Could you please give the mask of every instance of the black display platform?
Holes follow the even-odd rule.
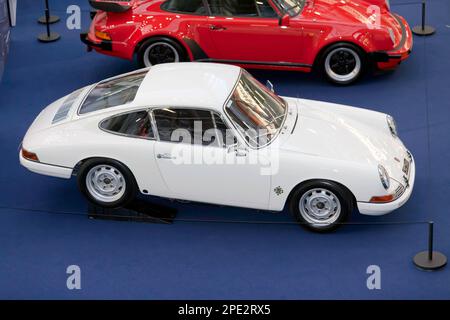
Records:
[[[92,219],[112,220],[121,221],[132,221],[141,222],[158,223],[169,224],[173,223],[177,213],[177,210],[173,208],[142,200],[141,199],[137,199],[126,206],[122,208],[112,209],[105,208],[89,203],[88,204],[88,217]]]

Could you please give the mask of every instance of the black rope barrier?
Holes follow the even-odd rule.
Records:
[[[172,220],[175,222],[198,223],[219,223],[242,224],[263,224],[286,225],[309,225],[305,223],[293,221],[284,221],[262,220],[239,220],[217,219],[197,219],[175,218]],[[86,216],[87,212],[71,211],[59,211],[39,209],[16,207],[0,206],[0,210],[14,210],[26,212],[33,212],[47,214],[74,215],[72,216]],[[402,221],[380,222],[351,222],[335,223],[338,225],[409,225],[428,224],[428,221]],[[125,215],[99,214],[89,214],[89,216],[107,218],[134,218],[135,216]],[[152,217],[139,216],[135,217],[140,220],[145,220],[152,221]]]
[[[446,256],[442,253],[434,250],[434,221],[425,221],[417,220],[415,221],[401,221],[379,222],[349,222],[337,223],[338,225],[347,226],[362,226],[360,225],[375,226],[383,225],[387,226],[410,225],[428,225],[428,250],[420,252],[414,256],[413,261],[415,266],[422,270],[431,271],[439,270],[446,266],[447,262]],[[10,210],[48,214],[68,215],[77,216],[89,216],[89,218],[114,219],[119,219],[146,222],[154,222],[155,218],[151,217],[141,216],[122,215],[100,214],[80,212],[76,211],[59,211],[18,207],[4,206],[0,206],[0,210]],[[308,225],[308,223],[289,221],[257,220],[238,220],[216,219],[197,219],[173,218],[170,222],[199,223],[241,224],[278,225]],[[159,219],[163,221],[164,219]]]

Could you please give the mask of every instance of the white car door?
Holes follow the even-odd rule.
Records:
[[[188,200],[245,207],[264,209],[268,209],[270,186],[270,175],[263,175],[262,164],[251,160],[256,150],[224,146],[217,138],[213,144],[202,143],[202,138],[209,137],[207,129],[217,128],[217,120],[221,121],[220,117],[207,110],[200,110],[177,108],[154,109],[153,114],[158,132],[158,140],[155,144],[155,157],[157,165],[166,184],[171,193],[171,197]],[[180,136],[184,138],[182,142],[177,142]],[[200,122],[202,127],[200,130],[193,130],[198,128]],[[192,143],[195,137],[197,143]]]

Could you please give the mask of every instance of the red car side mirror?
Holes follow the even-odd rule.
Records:
[[[279,25],[282,26],[289,26],[290,22],[290,18],[289,14],[287,14],[283,15],[283,16],[279,18]]]

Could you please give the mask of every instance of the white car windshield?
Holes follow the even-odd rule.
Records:
[[[225,112],[238,130],[246,140],[252,147],[258,148],[268,144],[276,137],[284,121],[287,111],[287,107],[285,101],[259,82],[244,70],[241,74],[240,78],[230,98],[225,105]]]
[[[130,74],[117,78],[101,82],[92,89],[86,98],[79,110],[79,114],[85,114],[91,112],[125,104],[133,101],[142,82],[148,70]]]

